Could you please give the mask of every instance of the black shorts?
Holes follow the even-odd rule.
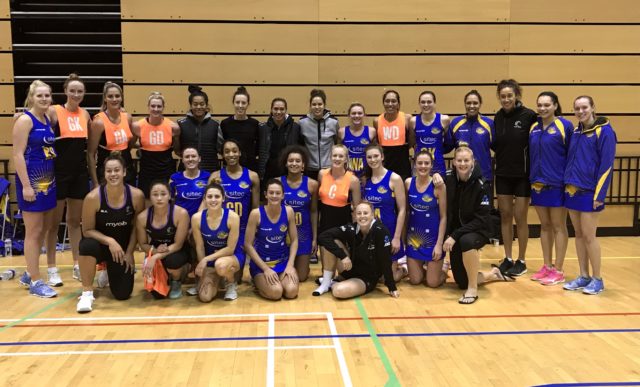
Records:
[[[378,281],[378,279],[365,278],[364,276],[358,274],[351,271],[345,271],[340,274],[340,276],[345,279],[358,279],[364,282],[365,286],[365,294],[369,293],[376,289]]]
[[[463,253],[467,251],[480,249],[489,242],[488,238],[481,234],[475,232],[471,232],[461,236],[454,245],[450,255],[451,268],[455,282],[459,287],[461,289],[467,289],[468,285],[468,278],[463,261]]]
[[[348,224],[352,222],[351,210],[351,206],[349,205],[342,207],[335,207],[330,205],[326,205],[320,202],[320,219],[318,229],[318,234],[331,228],[336,227],[342,226]]]
[[[78,199],[82,200],[88,194],[90,181],[88,173],[86,170],[78,174],[56,174],[56,200],[73,199]]]
[[[510,177],[496,176],[495,179],[496,195],[507,195],[519,197],[531,197],[531,189],[528,177]]]

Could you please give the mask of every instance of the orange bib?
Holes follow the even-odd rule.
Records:
[[[382,113],[378,118],[378,130],[377,128],[378,141],[381,146],[398,146],[406,144],[406,117],[403,112],[399,112],[397,117],[394,121],[388,122]]]
[[[140,127],[140,137],[141,149],[149,151],[164,151],[170,149],[172,146],[172,135],[171,120],[164,118],[161,124],[157,126],[152,125],[145,119],[138,120],[138,124]]]
[[[322,203],[336,207],[343,207],[349,204],[349,195],[352,172],[348,171],[345,174],[338,182],[332,175],[330,169],[326,169],[319,188],[319,196]]]
[[[103,121],[105,138],[106,138],[106,149],[110,151],[120,151],[128,149],[128,142],[133,136],[129,126],[127,113],[121,112],[120,115],[120,121],[117,125],[111,122],[105,112],[101,112],[96,115]]]
[[[88,138],[88,127],[87,122],[84,117],[84,111],[81,107],[75,112],[71,112],[61,105],[55,105],[54,107],[58,119],[58,123],[60,130],[60,138]]]

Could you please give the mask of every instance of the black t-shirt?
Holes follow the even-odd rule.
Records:
[[[258,163],[257,159],[259,139],[259,122],[251,117],[245,120],[236,120],[233,115],[221,121],[221,128],[224,139],[231,139],[235,140],[239,143],[242,153],[240,161],[241,165],[246,167],[254,171],[258,171]]]

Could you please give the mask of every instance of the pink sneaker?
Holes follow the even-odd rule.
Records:
[[[558,271],[554,268],[552,268],[549,272],[549,274],[544,278],[540,280],[541,284],[546,286],[553,285],[565,282],[564,272]]]
[[[541,269],[530,277],[531,280],[535,281],[539,281],[548,276],[554,269],[550,269],[545,265],[543,265]]]

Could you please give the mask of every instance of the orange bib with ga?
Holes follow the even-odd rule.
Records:
[[[58,119],[58,123],[60,130],[60,138],[88,138],[88,123],[84,117],[84,109],[80,108],[75,112],[71,112],[61,105],[53,105]]]
[[[406,115],[402,112],[398,112],[398,115],[396,119],[390,122],[385,119],[384,114],[381,114],[378,118],[378,127],[377,131],[378,141],[381,146],[400,146],[406,144]]]
[[[140,142],[142,150],[153,151],[164,151],[170,149],[172,146],[172,133],[171,120],[164,118],[161,124],[156,126],[149,123],[146,119],[142,119],[137,122],[140,128]]]
[[[106,149],[110,151],[122,151],[128,149],[128,142],[133,136],[128,123],[128,115],[124,112],[120,112],[120,122],[117,124],[112,123],[105,112],[100,112],[95,116],[100,118],[103,122],[104,128],[104,133],[106,141]]]

